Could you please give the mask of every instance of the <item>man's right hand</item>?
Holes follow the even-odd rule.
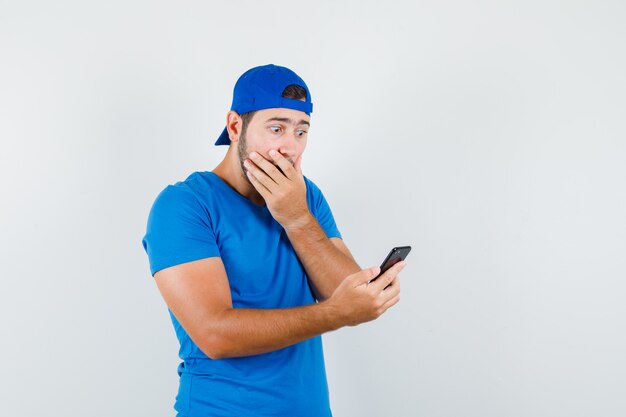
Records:
[[[380,267],[374,267],[362,270],[346,277],[335,290],[330,298],[324,302],[333,309],[336,314],[338,327],[353,326],[376,319],[400,300],[400,291],[399,272],[405,267],[406,262],[402,261],[397,263],[379,277],[373,282],[369,282],[380,273]]]
[[[233,308],[228,278],[221,257],[211,257],[176,265],[160,270],[154,275],[159,289],[169,308],[193,341],[209,358],[216,359],[254,355],[277,350],[347,325],[356,325],[377,318],[399,300],[399,281],[398,274],[405,263],[400,261],[368,286],[368,282],[380,272],[378,267],[366,269],[346,277],[329,298],[319,303],[287,308]]]

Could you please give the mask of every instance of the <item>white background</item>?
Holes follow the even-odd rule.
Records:
[[[0,2],[1,275],[0,414],[10,416],[171,416],[177,385],[178,344],[164,303],[153,280],[141,243],[150,206],[160,190],[198,170],[213,170],[227,149],[212,145],[223,128],[236,78],[249,67],[271,63],[292,67],[310,86],[315,109],[302,171],[323,189],[345,241],[362,267],[378,265],[392,246],[413,245],[402,279],[402,301],[378,321],[323,336],[332,407],[335,417],[368,416],[622,416],[626,414],[626,306],[626,79],[626,4],[622,1],[562,1],[384,2],[356,1],[187,2],[113,1]]]

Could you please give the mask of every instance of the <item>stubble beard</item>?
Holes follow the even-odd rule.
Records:
[[[244,161],[248,158],[246,135],[243,131],[238,141],[237,145],[238,153],[238,157],[240,164],[241,169],[241,173],[244,179],[252,186],[253,185],[248,177],[247,173],[247,169],[244,165]]]
[[[248,171],[244,165],[244,161],[249,157],[248,152],[247,146],[246,133],[242,132],[237,143],[238,157],[240,164],[241,169],[241,173],[245,180],[252,186],[253,186],[246,172]],[[278,165],[274,164],[279,171],[284,175],[285,175],[281,168]],[[290,159],[288,159],[289,163],[293,166],[293,161]]]

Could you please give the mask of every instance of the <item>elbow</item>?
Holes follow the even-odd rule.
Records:
[[[315,298],[317,303],[321,303],[329,299],[330,297],[331,296],[323,295],[316,295]]]
[[[203,329],[202,333],[201,342],[198,347],[206,356],[213,360],[217,360],[231,357],[232,344],[228,337],[227,330],[230,326],[224,315],[227,311],[223,314],[210,317],[204,321],[211,324]]]
[[[213,360],[218,360],[222,359],[226,357],[221,354],[217,352],[208,352],[206,351],[204,352],[206,356]]]
[[[206,339],[200,348],[205,355],[211,359],[216,360],[222,359],[228,357],[223,339],[221,336],[214,334],[210,334]]]

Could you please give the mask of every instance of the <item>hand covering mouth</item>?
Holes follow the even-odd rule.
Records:
[[[285,177],[286,175],[279,165],[274,165],[281,173],[281,175],[282,173]],[[292,166],[295,170],[294,164],[293,166],[293,162],[292,164],[291,161],[289,161]]]

